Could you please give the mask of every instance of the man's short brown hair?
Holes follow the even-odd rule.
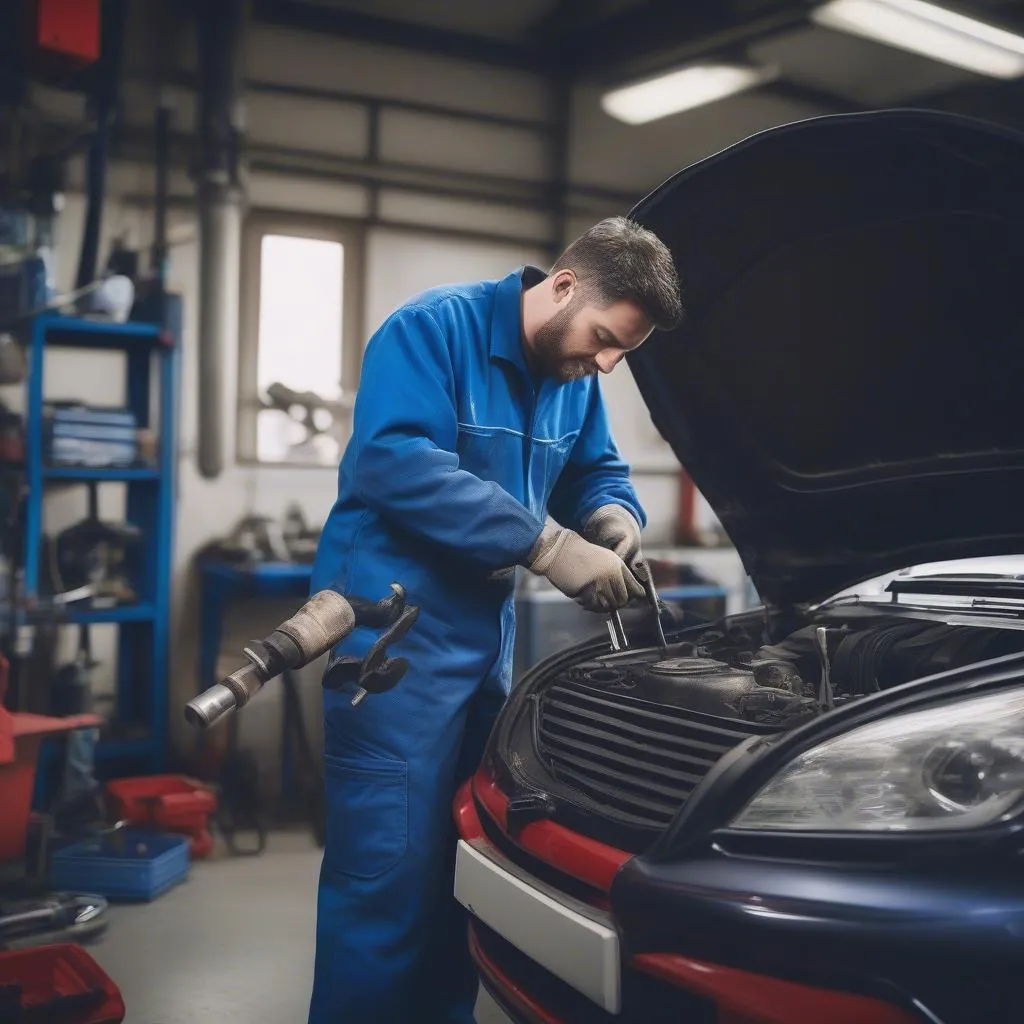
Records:
[[[651,231],[624,217],[616,217],[600,221],[570,244],[555,263],[551,273],[572,269],[589,299],[606,306],[625,299],[634,302],[657,329],[666,330],[676,326],[683,316],[679,279],[671,253],[661,240]]]

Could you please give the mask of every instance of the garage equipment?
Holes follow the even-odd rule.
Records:
[[[120,822],[114,828],[79,841],[56,852],[52,857],[50,871],[51,884],[60,889],[101,895],[112,900],[151,901],[188,877],[191,863],[188,837],[129,827]]]
[[[96,759],[110,776],[162,771],[167,749],[167,694],[173,553],[177,421],[179,385],[181,303],[177,296],[166,296],[162,323],[119,323],[50,314],[35,317],[28,328],[30,374],[26,386],[26,435],[24,533],[19,552],[24,584],[19,607],[32,610],[48,603],[46,548],[43,542],[45,496],[58,487],[77,491],[101,484],[122,491],[128,534],[76,529],[63,537],[62,549],[71,562],[64,567],[72,576],[98,570],[111,587],[107,598],[67,608],[65,620],[73,624],[109,624],[118,628],[115,715],[96,748]],[[139,428],[152,432],[157,437],[155,464],[120,466],[53,465],[46,456],[45,396],[50,390],[50,353],[73,348],[84,359],[97,350],[123,353],[125,401]],[[42,802],[52,796],[53,772],[46,770],[36,797]],[[41,761],[48,770],[54,764],[47,748]],[[135,596],[131,601],[123,584],[127,575]],[[122,563],[119,552],[136,556]]]
[[[60,944],[32,950],[22,950],[0,954],[0,1020],[22,1021],[60,1021],[66,1024],[116,1024],[124,1019],[125,1007],[118,988],[85,950],[74,944]]]
[[[391,596],[375,603],[360,597],[344,597],[331,590],[318,592],[293,616],[280,625],[265,639],[252,644],[243,651],[249,662],[186,704],[185,717],[195,727],[207,728],[228,712],[244,706],[265,683],[287,671],[301,668],[328,652],[357,626],[384,629],[383,633],[362,659],[343,657],[332,663],[323,684],[330,688],[339,688],[353,681],[360,687],[352,699],[353,706],[360,703],[368,693],[380,693],[392,688],[404,675],[408,663],[403,659],[390,659],[386,653],[387,645],[404,637],[419,615],[419,609],[406,603],[405,589],[393,583]]]
[[[113,813],[119,819],[134,825],[188,836],[191,860],[200,859],[210,855],[215,845],[209,826],[209,817],[217,810],[217,801],[215,793],[200,781],[181,775],[155,775],[112,780],[105,785]]]
[[[25,713],[10,713],[4,706],[8,675],[8,662],[0,655],[0,805],[3,809],[0,819],[0,862],[19,860],[24,855],[27,841],[29,815],[40,745],[44,737],[99,725],[99,719],[93,715],[57,718]]]

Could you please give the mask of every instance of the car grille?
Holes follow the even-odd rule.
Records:
[[[555,779],[579,792],[612,816],[629,819],[642,826],[660,829],[668,825],[703,778],[724,754],[748,737],[776,732],[774,727],[705,715],[572,682],[558,682],[541,694],[536,715],[535,739],[540,759]]]

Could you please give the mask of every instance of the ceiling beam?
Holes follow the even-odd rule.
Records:
[[[302,2],[298,0],[255,0],[253,7],[254,20],[267,24],[337,36],[360,41],[403,48],[444,57],[527,71],[544,70],[541,57],[532,47],[483,36],[434,27],[430,25],[399,21],[322,4]]]
[[[755,41],[806,23],[808,6],[799,0],[749,0],[741,4],[726,4],[719,0],[653,0],[642,7],[585,27],[581,31],[567,34],[560,42],[560,59],[574,76],[613,80],[625,73],[643,74],[657,71],[667,65],[725,50],[737,50]]]

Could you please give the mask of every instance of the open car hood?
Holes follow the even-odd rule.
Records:
[[[887,111],[812,119],[763,132],[677,174],[637,205],[630,216],[656,232],[672,250],[681,276],[686,317],[677,330],[657,333],[628,359],[656,425],[723,522],[763,600],[777,604],[816,601],[858,581],[917,562],[1024,551],[1024,136],[974,120],[926,111]]]

